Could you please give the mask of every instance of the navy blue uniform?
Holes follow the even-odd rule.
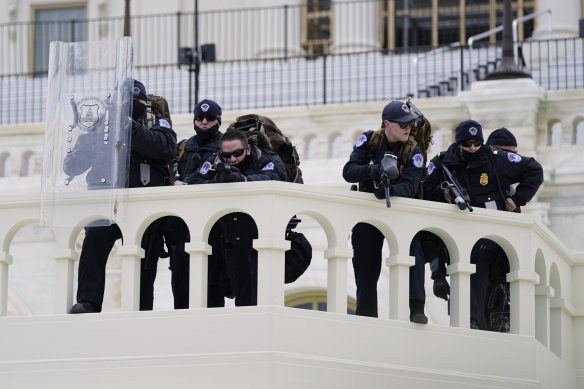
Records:
[[[217,223],[219,225],[224,246],[225,272],[236,306],[257,305],[257,251],[253,249],[253,240],[258,237],[257,227],[252,217],[245,213],[237,212],[223,216]],[[250,155],[236,166],[248,181],[287,180],[284,164],[278,155],[265,149],[258,149],[252,145]]]
[[[166,220],[165,232],[164,236],[169,253],[171,276],[171,285],[173,293],[175,309],[185,309],[189,307],[189,265],[190,257],[184,250],[185,242],[190,241],[188,228],[181,218],[168,216]],[[212,162],[220,151],[220,141],[222,133],[218,131],[204,143],[197,134],[184,141],[184,152],[178,163],[178,168],[181,175],[181,181],[189,185],[209,183],[212,177],[211,172]],[[208,290],[207,307],[224,307],[223,293],[218,282],[223,269],[222,262],[216,258],[222,258],[219,230],[215,227],[211,230],[208,242],[212,248],[212,254],[208,258]]]
[[[168,172],[168,161],[175,157],[176,149],[176,134],[165,119],[157,118],[155,125],[149,130],[141,123],[134,120],[132,126],[129,179],[129,187],[144,187],[168,185],[169,181]],[[85,236],[79,261],[77,302],[85,301],[94,304],[100,311],[103,301],[105,282],[105,270],[108,257],[116,240],[122,237],[121,231],[115,223],[109,226],[89,226],[85,228]],[[111,158],[95,159],[91,166],[86,178],[90,188],[94,188],[96,182],[101,182],[102,178],[107,181],[107,177],[103,177],[104,172],[111,171]],[[64,164],[64,170],[66,174],[79,173],[72,170],[87,166],[85,160],[89,154],[79,149],[79,153],[72,152]],[[142,247],[146,249],[146,257],[150,254],[148,249],[153,245],[148,241],[149,231],[147,230],[142,240]],[[76,148],[84,143],[77,142]],[[149,229],[157,227],[153,225]]]
[[[377,150],[371,150],[369,143],[373,131],[367,131],[358,139],[348,161],[343,168],[343,178],[350,183],[359,182],[360,190],[366,192],[383,191],[379,187],[379,183],[374,182],[368,175],[369,163],[379,164],[386,151],[398,156],[398,163],[401,173],[399,177],[391,181],[391,195],[396,196],[413,198],[417,196],[424,164],[423,154],[417,145],[411,157],[402,170],[402,159],[399,153],[403,143],[399,142],[389,144],[385,135]],[[351,238],[354,252],[353,263],[357,288],[357,315],[377,317],[378,313],[377,292],[377,284],[381,269],[381,254],[384,236],[378,229],[367,223],[358,223],[353,229]]]
[[[460,150],[457,145],[453,144],[444,152],[433,158],[428,167],[428,174],[423,184],[424,192],[424,198],[433,201],[446,202],[441,184],[444,180],[443,165],[447,166],[468,194],[472,207],[489,208],[505,210],[505,198],[509,194],[507,190],[511,185],[518,183],[515,193],[510,197],[518,207],[523,206],[533,198],[543,181],[543,170],[541,166],[534,158],[526,157],[517,154],[483,146],[478,150],[476,159],[467,163],[460,157]],[[484,298],[489,276],[489,263],[502,256],[495,243],[486,239],[480,239],[475,245],[471,253],[471,263],[476,264],[476,271],[471,277],[471,319],[481,328],[486,328],[484,313]],[[495,255],[486,255],[490,253]]]

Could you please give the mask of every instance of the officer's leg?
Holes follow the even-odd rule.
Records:
[[[157,267],[158,257],[148,258],[148,254],[146,254],[146,258],[141,258],[141,267],[140,290],[140,309],[141,311],[153,309],[154,290],[154,284],[157,273]]]
[[[484,314],[484,307],[485,295],[488,282],[489,272],[489,263],[488,258],[484,244],[479,240],[472,249],[471,254],[471,263],[476,265],[475,273],[471,275],[471,328],[475,328],[486,329],[486,326]]]
[[[174,299],[174,309],[185,309],[189,308],[189,286],[190,256],[185,251],[185,242],[180,242],[168,247],[169,253],[169,258],[171,274],[171,283]]]
[[[208,280],[207,307],[225,307],[225,296],[232,296],[228,279],[225,270],[225,262],[223,242],[223,238],[221,232],[220,224],[216,223],[211,229],[208,241],[212,248],[212,255],[208,255]]]
[[[377,283],[381,269],[381,252],[383,244],[383,235],[378,229],[371,225],[366,223],[358,223],[353,229],[351,238],[354,252],[353,261],[353,265],[357,290],[357,304],[356,315],[378,317],[377,289]]]
[[[77,300],[78,303],[89,303],[93,305],[94,311],[101,311],[101,307],[103,302],[105,283],[105,270],[108,257],[116,240],[122,237],[121,231],[115,223],[110,226],[85,227],[85,235],[79,260]]]
[[[425,290],[424,286],[425,278],[425,266],[426,260],[422,248],[420,233],[417,233],[413,239],[410,248],[410,256],[415,256],[415,265],[410,267],[409,275],[410,287],[409,285],[410,299],[409,305],[410,307],[410,321],[422,324],[426,324],[428,322],[428,318],[424,315],[425,295]]]
[[[224,216],[223,230],[226,240],[225,256],[227,273],[232,290],[235,296],[235,306],[247,306],[257,304],[253,297],[253,268],[250,263],[252,249],[253,237],[257,235],[255,224],[249,215],[241,213],[236,213]]]

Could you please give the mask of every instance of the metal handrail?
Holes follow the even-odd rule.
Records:
[[[514,47],[514,60],[516,64],[518,59],[517,25],[522,22],[532,19],[542,14],[547,13],[549,14],[549,26],[548,30],[551,38],[552,28],[552,20],[551,15],[552,11],[548,8],[513,20],[512,23],[513,28],[512,28]],[[472,46],[474,42],[483,39],[504,30],[502,25],[495,28],[479,34],[469,37],[467,41],[467,44],[469,48],[469,83],[473,82]],[[551,59],[551,49],[548,45],[548,55]]]
[[[518,38],[518,31],[517,27],[519,23],[529,20],[533,19],[538,16],[547,13],[549,17],[548,19],[549,21],[548,31],[549,35],[548,39],[552,39],[552,12],[550,8],[542,10],[513,20],[512,24],[513,28],[513,39],[514,47],[513,45],[515,63],[518,63],[518,49],[519,45]],[[548,60],[551,59],[551,48],[548,44]]]

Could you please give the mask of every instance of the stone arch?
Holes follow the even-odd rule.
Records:
[[[335,158],[345,157],[343,154],[344,138],[340,132],[334,131],[329,135],[328,144],[328,158],[334,159]]]
[[[388,244],[390,255],[392,257],[399,254],[399,250],[400,246],[396,235],[392,229],[384,222],[377,219],[363,219],[354,224],[363,223],[369,224],[378,229],[383,235]],[[403,245],[409,249],[409,245]]]
[[[4,239],[2,243],[2,250],[7,253],[9,252],[10,246],[15,235],[24,227],[31,224],[37,224],[39,219],[29,218],[25,218],[15,223],[15,224],[8,228],[7,232],[4,236]]]
[[[1,154],[0,152],[0,177],[7,177],[9,176],[10,164],[10,153],[6,152],[2,152]]]
[[[551,299],[550,310],[550,350],[559,357],[561,358],[563,353],[562,344],[562,336],[563,318],[562,307],[563,309],[561,282],[559,270],[557,264],[553,263],[550,269],[550,285],[553,290],[553,298]]]
[[[548,122],[547,131],[547,146],[560,146],[562,141],[562,134],[563,130],[561,121],[558,119],[553,119]]]
[[[316,134],[312,133],[308,134],[304,137],[304,149],[303,158],[308,160],[309,159],[313,159],[317,158],[318,154],[318,138]]]
[[[20,171],[20,176],[22,177],[29,176],[33,175],[34,171],[34,160],[35,156],[33,151],[29,150],[24,151],[21,156]]]
[[[539,283],[536,287],[535,300],[535,337],[544,345],[548,345],[549,311],[549,287],[547,283],[547,273],[544,256],[542,250],[538,248],[535,258],[535,265],[534,269],[539,277]]]
[[[584,118],[580,116],[579,116],[574,119],[573,124],[573,132],[572,143],[576,145],[584,145]]]

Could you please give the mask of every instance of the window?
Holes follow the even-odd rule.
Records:
[[[577,145],[584,145],[584,121],[581,121],[576,125],[575,142],[573,142]]]
[[[329,53],[329,48],[333,40],[333,5],[331,0],[303,0],[302,13],[302,44],[308,55],[321,55]]]
[[[35,19],[34,28],[34,59],[33,72],[38,75],[44,75],[48,70],[49,50],[51,41],[76,42],[87,40],[86,15],[86,6],[75,6],[77,7],[35,9],[34,14]]]
[[[560,121],[553,123],[550,128],[550,132],[549,143],[550,146],[560,146],[561,144],[562,132],[562,125]]]
[[[9,176],[10,168],[10,155],[6,152],[0,154],[0,177],[7,177]]]
[[[286,297],[285,306],[302,309],[325,311],[327,310],[327,292],[324,290],[311,290],[292,294]],[[347,313],[354,315],[356,311],[356,300],[348,296],[347,301]]]

